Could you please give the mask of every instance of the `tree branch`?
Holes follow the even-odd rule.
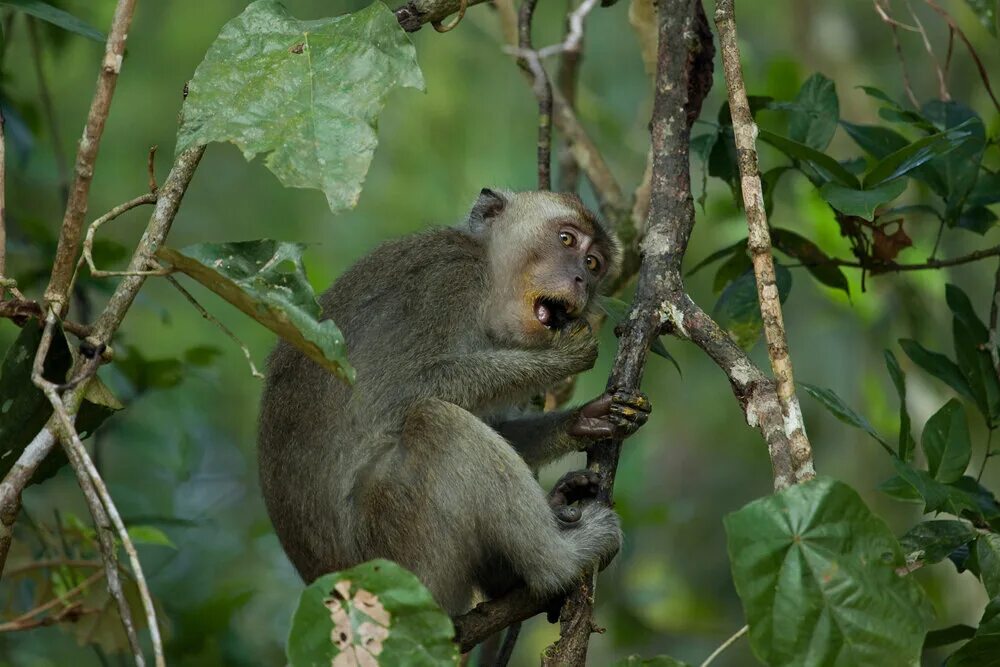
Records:
[[[669,273],[678,274],[694,219],[693,199],[690,190],[689,159],[690,128],[710,87],[712,48],[707,22],[700,0],[658,0],[658,32],[659,36],[657,81],[651,130],[654,159],[649,221],[641,249],[642,259],[632,312],[625,322],[608,385],[609,390],[638,391],[650,345],[663,331],[662,303],[667,286],[663,280]],[[543,665],[585,665],[589,636],[593,628],[594,581],[588,577],[569,595],[560,615],[560,639],[543,653]],[[601,475],[599,498],[610,504],[613,498],[613,486],[622,443],[619,438],[598,443],[588,453],[588,467]]]
[[[406,4],[393,11],[401,27],[408,32],[418,31],[427,22],[439,23],[449,16],[461,10],[462,0],[409,0]],[[469,7],[488,1],[486,0],[468,0],[465,6]]]
[[[532,89],[538,102],[538,128],[537,153],[538,190],[551,190],[551,134],[553,93],[550,81],[539,53],[532,48],[531,35],[532,21],[537,0],[523,0],[518,16],[518,53],[520,66],[528,71],[533,78]]]
[[[758,131],[751,112],[741,70],[740,54],[737,41],[734,0],[717,0],[715,14],[733,124],[748,232],[748,248],[751,254],[768,352],[784,422],[784,430],[791,441],[796,483],[815,477],[811,448],[806,434],[799,403],[795,393],[792,362],[789,354],[774,266],[771,243],[760,178],[755,143]]]
[[[118,0],[108,37],[96,88],[76,157],[73,182],[60,231],[57,249],[49,284],[45,291],[46,304],[55,304],[60,315],[64,314],[88,202],[90,186],[101,139],[123,59],[125,44],[137,0]]]

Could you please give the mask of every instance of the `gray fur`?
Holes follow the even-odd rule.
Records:
[[[612,274],[621,255],[615,241],[574,197],[545,193],[489,193],[505,202],[497,207],[485,190],[466,227],[439,229],[388,242],[354,265],[320,299],[324,311],[343,331],[358,380],[351,388],[282,341],[269,358],[259,426],[260,476],[267,507],[283,547],[305,581],[377,557],[392,559],[416,573],[451,615],[469,608],[476,591],[495,596],[522,581],[541,596],[565,590],[586,567],[609,561],[620,545],[619,521],[612,510],[597,504],[585,504],[581,521],[568,526],[557,521],[531,468],[581,448],[583,443],[565,433],[573,411],[501,421],[489,418],[560,380],[593,366],[598,349],[586,319],[601,278],[588,275],[582,317],[561,331],[548,331],[535,322],[524,290],[558,290],[565,261],[551,242],[552,220],[587,216]]]

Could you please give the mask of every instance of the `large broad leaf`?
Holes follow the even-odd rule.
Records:
[[[759,660],[773,667],[789,665],[830,665],[835,666],[916,664],[919,660],[929,608],[922,589],[910,578],[897,576],[896,569],[905,563],[900,547],[884,522],[869,511],[856,492],[843,483],[827,478],[818,478],[754,502],[724,519],[735,586],[741,599],[750,628],[750,643]]]
[[[965,122],[951,129],[921,138],[890,154],[878,162],[864,177],[864,188],[871,188],[904,175],[910,172],[934,158],[952,151],[968,139],[972,133],[968,130],[971,122]]]
[[[834,416],[842,422],[863,430],[880,443],[888,453],[895,454],[884,438],[882,438],[867,419],[853,410],[832,390],[804,383],[799,383],[806,392],[822,404]]]
[[[898,178],[867,189],[848,188],[833,182],[825,183],[820,190],[820,194],[834,209],[848,215],[857,216],[870,221],[874,219],[876,209],[894,200],[906,190],[908,180],[904,178]]]
[[[225,26],[191,79],[177,142],[177,151],[215,141],[235,142],[248,160],[259,153],[268,153],[265,163],[285,186],[322,189],[333,212],[356,204],[377,142],[375,127],[386,96],[396,86],[423,88],[422,74],[415,60],[415,49],[389,9],[378,0],[365,9],[340,17],[310,21],[296,20],[277,0],[258,0]]]
[[[900,346],[910,359],[923,369],[947,384],[964,397],[974,401],[975,397],[972,390],[959,367],[944,355],[928,350],[914,340],[908,339],[899,339]]]
[[[990,601],[986,608],[973,638],[950,657],[946,663],[947,667],[997,667],[1000,663],[1000,596]]]
[[[955,549],[976,539],[978,534],[972,526],[964,521],[950,520],[939,520],[920,522],[898,540],[908,563],[919,561],[928,564],[934,564],[946,558]]]
[[[808,239],[787,229],[773,228],[771,232],[772,245],[780,251],[800,261],[815,279],[826,286],[842,290],[850,296],[849,283],[841,268],[833,263],[832,259],[814,243]]]
[[[885,350],[884,355],[887,368],[898,395],[900,403],[899,431],[897,452],[900,459],[907,462],[912,459],[915,448],[915,444],[911,430],[911,422],[906,403],[906,394],[905,377],[894,354],[889,350]]]
[[[66,30],[100,42],[105,42],[105,35],[100,31],[84,21],[69,13],[40,0],[0,0],[0,6],[9,6]]]
[[[713,310],[713,318],[730,333],[736,342],[745,349],[750,349],[760,337],[763,327],[758,298],[755,275],[752,268],[747,270],[723,290]],[[775,270],[779,299],[783,303],[791,289],[792,281],[791,271],[776,263]]]
[[[903,148],[909,144],[910,140],[890,128],[876,125],[858,125],[845,121],[841,121],[841,125],[852,139],[867,153],[880,160],[892,153]]]
[[[42,329],[35,321],[28,321],[7,352],[0,370],[0,479],[6,475],[26,447],[44,426],[53,412],[51,404],[40,389],[33,384],[31,376],[35,354],[42,337]],[[123,407],[99,378],[95,377],[90,380],[75,422],[76,429],[82,438],[88,437],[112,414]],[[61,329],[57,327],[45,362],[43,377],[52,382],[63,383],[73,361],[70,350]],[[53,475],[68,461],[60,447],[44,460],[32,477],[32,483],[39,483]]]
[[[429,592],[413,574],[391,561],[373,560],[347,570],[322,576],[305,589],[294,614],[287,646],[287,655],[291,667],[309,667],[332,664],[336,667],[379,665],[386,667],[457,665],[459,659],[458,646],[453,643],[454,629],[450,619],[437,605]]]
[[[760,130],[759,137],[794,160],[808,164],[822,175],[824,182],[833,181],[850,188],[860,188],[860,183],[857,178],[833,158],[809,146],[781,136],[767,130]]]
[[[921,443],[928,461],[928,471],[933,478],[941,482],[948,483],[956,481],[961,478],[969,464],[971,453],[971,445],[966,417],[962,403],[956,399],[952,399],[928,419],[922,434]]]
[[[331,320],[320,320],[322,313],[306,277],[301,255],[304,245],[271,240],[257,240],[244,242],[196,244],[180,251],[167,247],[161,248],[156,255],[188,275],[297,347],[315,361],[348,382],[353,382],[354,372],[346,358],[346,345],[342,334]]]
[[[789,125],[789,137],[793,140],[821,151],[828,146],[836,129],[839,118],[839,103],[834,82],[820,73],[816,73],[804,82],[790,108]]]

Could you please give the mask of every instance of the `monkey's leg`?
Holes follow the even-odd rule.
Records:
[[[472,414],[455,405],[438,400],[426,400],[412,409],[403,429],[401,448],[405,452],[403,476],[422,481],[427,505],[426,515],[431,524],[418,530],[425,535],[423,548],[437,557],[428,560],[429,570],[419,574],[439,599],[459,599],[452,587],[468,584],[462,579],[494,564],[505,565],[536,594],[546,597],[566,589],[586,567],[609,561],[620,545],[621,537],[616,514],[599,503],[584,503],[580,520],[569,524],[557,520],[546,496],[523,460],[497,433]],[[489,587],[496,589],[500,582],[491,581]]]

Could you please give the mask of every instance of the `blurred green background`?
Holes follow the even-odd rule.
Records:
[[[178,547],[140,546],[152,590],[166,612],[169,659],[180,665],[280,665],[291,613],[302,585],[282,553],[264,511],[257,483],[254,441],[260,382],[251,377],[240,350],[165,283],[150,280],[116,340],[116,349],[132,346],[147,359],[180,359],[193,346],[211,345],[222,351],[211,366],[183,366],[179,385],[137,392],[109,367],[102,374],[130,405],[99,433],[99,462],[126,521],[159,526]],[[379,123],[380,144],[357,209],[334,218],[320,192],[284,189],[259,161],[247,164],[233,145],[210,145],[174,224],[170,245],[267,237],[310,242],[306,267],[317,291],[381,241],[419,229],[458,222],[482,186],[531,189],[535,182],[535,102],[511,58],[501,52],[496,12],[485,6],[471,9],[459,28],[443,36],[426,27],[413,36],[428,92],[394,92]],[[590,665],[606,665],[623,655],[667,653],[697,663],[744,623],[729,571],[721,516],[771,491],[770,466],[760,434],[747,426],[722,372],[692,345],[667,340],[684,374],[653,357],[643,384],[655,407],[649,425],[626,446],[615,492],[625,529],[625,548],[600,580],[597,621],[608,632],[592,637]],[[943,296],[946,281],[966,289],[984,319],[988,316],[994,261],[946,270],[868,278],[865,292],[854,270],[850,298],[819,286],[799,268],[784,312],[797,380],[831,388],[887,434],[895,435],[897,403],[882,362],[882,350],[909,336],[936,350],[950,350],[950,326]],[[161,182],[169,168],[182,88],[223,24],[246,7],[240,0],[140,2],[96,170],[88,220],[147,190],[146,151],[158,144],[157,169]],[[814,70],[836,81],[844,119],[875,123],[875,105],[855,86],[876,85],[902,100],[900,68],[888,31],[867,0],[740,2],[739,22],[748,91],[788,100]],[[22,279],[49,259],[29,229],[57,230],[62,213],[52,138],[44,121],[23,16],[12,27],[3,71],[8,117],[7,184],[11,274]],[[637,185],[645,163],[651,89],[623,2],[594,12],[588,23],[579,105],[581,117],[627,189]],[[800,391],[819,472],[846,480],[901,534],[919,513],[873,490],[892,473],[890,461],[868,437],[837,422]],[[48,75],[65,155],[73,156],[86,114],[103,46],[42,25]],[[119,657],[77,645],[71,633],[54,627],[0,636],[0,665],[118,665]],[[783,180],[771,222],[814,239],[828,252],[850,257],[829,210],[800,175]],[[974,579],[945,562],[917,573],[934,600],[939,624],[977,623],[985,599]],[[712,180],[687,255],[687,266],[745,235],[745,225],[725,185]],[[52,521],[54,509],[89,520],[70,469],[25,494],[26,513],[38,522]],[[994,137],[997,118],[968,55],[957,46],[950,74],[950,93],[983,114]],[[188,288],[246,342],[259,365],[275,341],[271,334],[195,284]],[[950,394],[901,356],[917,428]],[[960,0],[943,3],[967,31],[991,73],[1000,74],[1000,49]],[[920,100],[937,95],[937,78],[918,38],[903,35],[911,76]],[[526,625],[513,664],[530,665],[557,629],[537,618]],[[539,3],[535,44],[558,40],[566,4],[560,0]],[[600,361],[578,384],[578,401],[602,391],[615,344],[605,331]],[[316,18],[358,9],[364,2],[284,0],[294,16]],[[109,0],[68,0],[57,4],[105,30],[115,3]],[[133,245],[149,214],[136,210],[101,231],[107,238]],[[959,230],[946,235],[939,256],[954,256],[995,242]],[[900,260],[918,262],[929,256],[937,224],[908,226],[916,244]],[[913,3],[943,59],[947,30],[921,3]],[[715,302],[710,271],[690,279],[691,294],[707,310]],[[717,665],[753,664],[745,639],[720,658]],[[20,522],[13,559],[35,556],[32,534]],[[702,116],[714,121],[724,90],[717,59],[716,84]],[[831,150],[841,159],[860,153],[840,131]],[[582,461],[582,457],[543,471],[544,484]],[[16,326],[0,320],[0,350],[16,335]],[[983,479],[994,490],[1000,486],[996,462]],[[759,343],[752,356],[766,369],[767,355]],[[980,427],[974,463],[982,457],[985,433]],[[702,166],[694,162],[697,196]],[[777,122],[777,114],[766,112],[761,123]]]

